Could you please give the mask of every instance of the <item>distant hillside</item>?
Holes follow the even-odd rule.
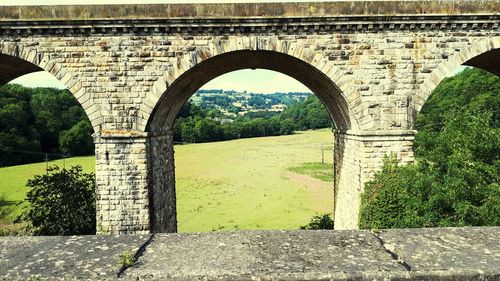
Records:
[[[328,113],[318,98],[313,95],[308,95],[305,99],[297,102],[279,111],[253,109],[245,114],[224,114],[222,110],[218,109],[203,109],[190,100],[183,106],[177,118],[174,128],[174,141],[179,142],[194,143],[219,141],[243,138],[260,137],[283,135],[288,135],[298,130],[305,130],[332,127],[331,119]],[[299,94],[292,93],[283,95],[299,99]],[[267,95],[252,95],[251,98],[257,97],[267,99]],[[222,94],[215,94],[224,98],[229,96]]]
[[[209,89],[207,90],[199,90],[192,96],[190,100],[193,104],[198,106],[203,110],[211,110],[215,109],[220,111],[224,116],[233,117],[237,115],[244,115],[248,113],[263,112],[280,112],[289,106],[299,102],[303,102],[308,97],[313,94],[306,92],[290,92],[286,93],[282,92],[278,92],[269,94],[246,92],[247,91],[239,92],[232,90]]]

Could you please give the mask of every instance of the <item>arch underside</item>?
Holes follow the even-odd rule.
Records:
[[[276,71],[287,75],[301,82],[313,92],[322,102],[330,114],[333,121],[338,129],[349,129],[352,125],[348,105],[338,87],[322,72],[306,62],[286,54],[273,51],[263,51],[244,50],[230,52],[215,56],[200,63],[185,72],[169,86],[158,103],[151,117],[147,127],[148,132],[157,132],[171,129],[178,113],[183,104],[203,85],[213,79],[228,72],[244,69],[254,69],[258,68]]]
[[[494,49],[489,51],[475,57],[465,62],[464,65],[480,68],[487,71],[497,75],[498,76],[500,76],[500,49]]]
[[[0,85],[3,85],[19,77],[30,73],[39,71],[43,71],[43,69],[29,62],[19,58],[12,56],[8,55],[0,54]]]
[[[493,38],[478,42],[462,50],[457,54],[441,64],[437,69],[432,72],[421,87],[415,98],[412,107],[412,120],[415,120],[429,97],[442,80],[456,72],[457,67],[462,66],[469,66],[478,68],[489,72],[498,76],[500,76],[500,40]],[[414,122],[411,123],[411,129],[414,126]]]

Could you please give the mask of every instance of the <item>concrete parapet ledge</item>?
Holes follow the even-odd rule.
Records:
[[[137,235],[123,236],[37,237],[0,237],[0,280],[25,280],[31,277],[40,277],[36,280],[121,280],[337,280],[500,280],[500,227],[464,227],[460,228],[408,229],[371,231],[250,231],[210,233]],[[139,260],[130,268],[122,268],[117,255],[130,250],[134,250]]]

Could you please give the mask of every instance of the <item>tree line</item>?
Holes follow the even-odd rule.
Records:
[[[252,112],[247,115],[238,117],[234,119],[227,119],[218,109],[204,110],[189,101],[183,106],[178,116],[173,129],[174,137],[174,141],[179,142],[192,143],[196,143],[220,141],[244,138],[286,135],[292,134],[295,130],[304,130],[331,127],[332,123],[329,114],[316,96],[310,96],[304,101],[292,105],[280,113],[272,113],[267,111],[259,112]]]
[[[52,88],[29,88],[14,84],[8,84],[0,88],[0,166],[7,166],[44,161],[47,153],[51,159],[66,156],[90,155],[94,153],[94,146],[92,137],[93,129],[82,107],[69,91]],[[178,142],[193,143],[219,141],[243,138],[285,135],[291,134],[295,131],[329,127],[331,123],[331,119],[321,103],[315,96],[310,96],[305,100],[291,106],[281,113],[267,111],[255,112],[229,120],[217,109],[207,110],[188,102],[182,107],[174,127],[174,140]]]
[[[68,90],[62,90],[51,88],[29,88],[14,84],[8,84],[0,87],[0,166],[6,166],[45,161],[45,154],[65,155],[70,156],[94,154],[94,146],[92,136],[93,129],[83,109],[76,99],[72,96]]]
[[[366,184],[362,199],[360,214],[360,228],[396,228],[500,225],[500,78],[494,75],[478,69],[467,69],[454,77],[445,79],[436,89],[423,107],[414,127],[418,130],[415,142],[415,150],[416,160],[414,164],[399,167],[394,156],[387,158],[382,171],[376,174],[373,180]]]

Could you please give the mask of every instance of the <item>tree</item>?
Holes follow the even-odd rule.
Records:
[[[294,125],[293,121],[289,118],[285,119],[280,122],[281,129],[280,127],[280,134],[283,135],[288,135],[293,134],[294,130]]]
[[[217,109],[211,109],[213,110],[209,110],[206,115],[207,117],[212,119],[215,120],[219,119],[223,117],[223,115],[221,111]]]
[[[18,164],[42,161],[44,157],[36,152],[61,153],[59,146],[60,142],[59,137],[62,131],[75,131],[74,126],[81,121],[89,121],[78,101],[66,90],[47,88],[27,88],[17,85],[7,85],[0,87],[0,166],[14,165]],[[86,130],[81,138],[90,139],[92,130]],[[86,154],[93,151],[87,149]],[[77,154],[85,154],[81,152]]]
[[[95,178],[92,173],[88,174],[82,172],[82,168],[79,166],[72,167],[68,170],[65,169],[61,170],[56,166],[49,168],[47,175],[38,175],[28,181],[27,186],[31,189],[27,194],[26,199],[28,206],[20,217],[21,220],[28,223],[37,235],[76,235],[95,234],[96,224],[95,183]]]
[[[424,115],[418,119],[417,126],[420,130],[415,139],[416,155],[416,164],[399,167],[394,159],[386,161],[382,170],[374,176],[373,180],[366,184],[361,199],[360,228],[369,228],[418,227],[500,225],[500,128],[496,114],[500,109],[500,79],[482,71],[470,69],[442,82],[422,110]]]
[[[93,128],[87,120],[82,120],[75,125],[69,130],[61,132],[59,138],[59,146],[60,150],[66,155],[76,156],[83,155],[88,155],[93,154],[94,150],[94,143],[92,137]]]

